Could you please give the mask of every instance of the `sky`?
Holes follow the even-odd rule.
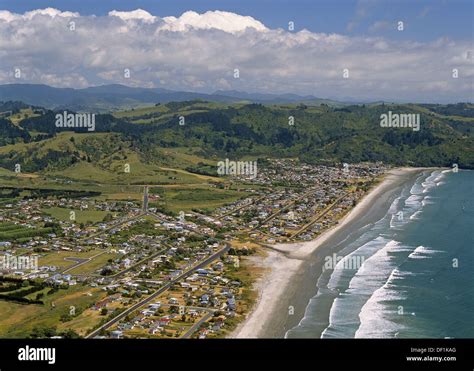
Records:
[[[227,90],[268,93],[293,93],[340,100],[368,101],[373,100],[427,102],[442,102],[473,101],[474,59],[474,2],[467,0],[353,0],[262,0],[152,1],[0,0],[0,84],[15,83],[41,83],[53,86],[78,88],[115,83],[133,86],[204,92]]]

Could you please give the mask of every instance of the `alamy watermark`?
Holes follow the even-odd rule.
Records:
[[[341,262],[340,268],[343,269],[354,270],[358,270],[363,264],[366,257],[357,255],[339,256],[335,253],[330,256],[326,256],[324,266],[323,265],[324,270],[334,270],[339,263]]]
[[[6,255],[2,255],[0,258],[0,270],[20,270],[18,271],[27,270],[38,270],[38,256],[22,256]]]
[[[58,113],[55,117],[56,121],[55,123],[56,127],[61,128],[87,128],[88,131],[95,131],[95,114],[85,113],[69,113],[65,110],[62,114]]]
[[[415,131],[420,131],[420,114],[402,114],[392,113],[392,111],[388,111],[388,114],[381,114],[380,119],[380,126],[385,128],[389,127],[398,128],[411,128]]]
[[[219,176],[228,175],[243,175],[248,177],[252,179],[256,178],[257,174],[257,161],[231,161],[226,158],[225,161],[219,161],[217,164],[217,172]]]
[[[26,346],[18,349],[18,361],[45,361],[49,364],[55,364],[56,357],[56,348],[37,348],[26,345]]]

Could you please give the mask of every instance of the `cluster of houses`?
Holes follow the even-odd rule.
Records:
[[[221,248],[225,242],[214,238],[221,227],[226,228],[225,241],[246,233],[253,240],[271,243],[293,239],[313,239],[323,230],[331,226],[364,195],[368,185],[387,170],[382,164],[366,164],[331,166],[301,164],[296,159],[268,160],[268,165],[259,167],[258,176],[245,178],[245,182],[255,184],[259,187],[245,187],[250,196],[218,208],[208,216],[194,211],[174,216],[164,214],[153,208],[142,209],[137,202],[107,202],[87,198],[75,199],[41,199],[21,200],[8,204],[0,217],[0,223],[15,223],[27,229],[38,229],[49,223],[59,224],[61,232],[32,237],[27,241],[0,241],[0,254],[12,254],[19,250],[28,255],[39,255],[40,266],[27,272],[20,272],[24,278],[41,279],[53,286],[73,286],[80,283],[106,291],[106,296],[94,304],[91,310],[99,311],[112,307],[119,301],[124,308],[165,285],[169,287],[163,295],[118,323],[106,336],[114,338],[133,336],[168,336],[172,333],[180,336],[201,321],[201,325],[196,330],[194,336],[203,338],[221,331],[227,319],[236,316],[242,292],[241,282],[231,278],[229,267],[239,268],[239,257],[226,255],[198,269],[193,268]],[[111,257],[91,272],[78,274],[53,264],[41,265],[41,257],[58,252],[70,252],[69,258],[76,253],[94,250],[98,255],[107,252]],[[53,206],[70,210],[98,210],[113,213],[113,217],[96,223],[81,225],[73,220],[55,220],[44,211]],[[139,226],[144,222],[148,229]]]
[[[112,338],[132,337],[148,335],[160,337],[172,334],[179,336],[207,314],[212,319],[198,334],[199,338],[205,336],[211,332],[215,333],[221,330],[225,323],[225,319],[234,317],[237,309],[236,298],[240,292],[240,282],[231,280],[224,277],[225,264],[220,261],[206,268],[198,269],[194,274],[179,282],[178,286],[174,287],[168,294],[142,308],[131,318],[119,323],[115,330],[109,332],[108,336]],[[118,299],[117,293],[98,302],[94,307],[97,311],[105,307],[111,302]]]
[[[269,165],[260,168],[258,177],[251,181],[268,188],[258,188],[252,196],[221,207],[215,211],[215,217],[220,219],[226,225],[230,225],[237,231],[249,231],[252,238],[270,243],[283,242],[291,238],[296,238],[306,240],[314,239],[321,231],[331,226],[363,196],[367,185],[386,171],[387,167],[380,163],[372,164],[341,164],[341,166],[307,165],[292,159],[277,159],[268,161]],[[267,191],[272,188],[272,192]]]

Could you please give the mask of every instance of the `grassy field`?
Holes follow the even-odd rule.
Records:
[[[195,166],[201,162],[215,166],[215,161],[211,159],[206,159],[199,154],[202,149],[185,147],[169,148],[163,148],[157,147],[145,158],[129,147],[129,143],[119,138],[115,133],[84,133],[62,132],[53,137],[39,142],[19,143],[0,147],[0,156],[8,157],[15,155],[22,166],[22,172],[18,174],[14,173],[13,168],[0,169],[1,184],[33,187],[40,187],[50,183],[57,187],[61,187],[61,181],[71,189],[87,188],[92,191],[91,187],[100,188],[101,184],[120,185],[147,184],[196,184],[208,181],[223,181],[216,177],[208,177],[186,171],[186,167]],[[39,172],[30,174],[25,170],[32,167],[31,163],[32,159],[30,153],[34,153],[39,160],[52,152],[73,153],[77,154],[76,163],[68,163],[67,158],[59,160],[55,165],[45,167]]]
[[[80,210],[70,209],[58,207],[53,207],[51,208],[45,208],[41,209],[44,213],[51,216],[59,221],[70,221],[70,212],[73,211],[75,212],[75,222],[80,223],[91,222],[93,223],[102,221],[108,213],[107,211],[95,210]]]
[[[201,162],[208,164],[212,164],[216,165],[217,159],[214,161],[202,157],[197,154],[201,149],[197,147],[174,147],[172,148],[159,148],[159,153],[167,158],[171,157],[176,166],[174,167],[180,167],[191,164],[195,165]]]
[[[100,249],[90,249],[92,250],[79,252],[75,251],[56,251],[49,253],[47,253],[39,257],[38,261],[39,267],[44,265],[49,266],[56,266],[62,268],[67,268],[72,266],[77,263],[71,260],[65,260],[65,258],[74,258],[87,259],[100,253],[104,251]]]
[[[76,274],[80,275],[85,274],[91,274],[96,273],[97,270],[107,265],[109,260],[114,260],[121,256],[121,254],[115,253],[105,252],[95,257],[90,261],[75,268],[67,272],[70,274]]]
[[[213,109],[224,108],[231,106],[231,104],[225,104],[217,102],[193,101],[177,109],[170,109],[165,103],[158,106],[143,107],[130,110],[119,111],[112,113],[115,117],[124,119],[137,124],[149,124],[155,122],[160,122],[165,121],[175,116],[185,116],[194,113],[201,112],[205,112]],[[239,106],[234,104],[233,106]],[[147,116],[149,117],[142,117]]]
[[[77,145],[81,144],[85,141],[89,141],[95,139],[100,140],[100,139],[104,140],[112,134],[108,133],[77,133],[65,131],[57,134],[55,137],[38,142],[24,143],[18,143],[0,147],[0,153],[20,152],[28,150],[34,150],[38,154],[43,154],[50,150],[62,151],[73,150],[75,149]],[[74,142],[70,141],[73,137]]]
[[[191,189],[179,188],[166,188],[163,192],[163,198],[166,205],[166,208],[174,212],[184,211],[188,211],[194,208],[203,209],[214,209],[218,207],[235,201],[249,194],[230,190],[224,190],[213,188],[198,188],[196,187]]]
[[[101,315],[100,310],[96,310],[89,307],[77,316],[69,321],[62,323],[58,323],[58,330],[66,330],[70,328],[74,329],[79,335],[84,336],[98,323],[107,316]],[[107,305],[109,313],[117,308],[122,308],[123,304],[114,302]]]
[[[5,174],[3,174],[0,168],[0,184],[7,187],[41,189],[48,189],[72,191],[98,192],[102,194],[95,198],[99,200],[113,199],[122,200],[131,198],[132,199],[141,199],[143,190],[142,186],[128,184],[98,183],[94,181],[82,180],[72,180],[64,177],[62,172],[57,175],[32,174],[33,176],[29,177]],[[104,181],[104,176],[96,180],[99,181]]]
[[[29,228],[25,226],[15,224],[13,223],[5,222],[0,224],[0,241],[26,240],[28,240],[36,236],[43,236],[47,234],[52,232],[52,228]]]
[[[106,293],[98,289],[78,285],[70,287],[66,291],[62,289],[51,295],[47,295],[42,299],[45,303],[44,305],[20,304],[4,301],[0,301],[0,313],[3,313],[0,317],[0,338],[23,338],[28,337],[34,327],[59,327],[61,315],[68,314],[72,306],[79,312],[105,297]],[[68,325],[67,328],[75,329],[73,325]],[[51,304],[54,303],[54,308]]]
[[[168,109],[165,105],[161,105],[157,106],[153,106],[133,109],[129,110],[119,111],[113,113],[113,116],[119,118],[131,119],[132,120],[137,117],[146,115],[159,114],[165,113],[169,111],[169,107]]]
[[[8,118],[13,124],[17,125],[21,120],[32,117],[36,117],[40,115],[39,114],[35,114],[31,108],[27,108],[25,109],[21,109],[19,113],[14,114],[8,117]]]
[[[0,166],[0,176],[14,176],[15,174],[14,172],[8,169],[2,168]]]

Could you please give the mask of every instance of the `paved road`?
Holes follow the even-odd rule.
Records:
[[[81,258],[71,257],[67,257],[63,260],[75,261],[77,263],[72,266],[68,268],[61,272],[61,274],[65,274],[70,271],[76,268],[89,262],[93,259],[105,253],[105,251],[103,252],[101,252],[89,258]]]
[[[208,313],[192,326],[181,338],[189,338],[201,325],[203,323],[213,316],[213,312],[208,312]]]
[[[125,224],[129,222],[144,216],[146,214],[142,212],[134,216],[130,217],[125,216],[123,220],[115,224],[113,224],[105,229],[98,232],[89,236],[79,238],[79,241],[84,241],[101,235],[108,232],[109,231]]]
[[[341,196],[337,199],[329,206],[318,215],[311,221],[307,224],[302,227],[291,236],[291,238],[294,238],[298,236],[309,228],[322,218],[331,210],[337,205],[338,205],[341,200],[348,196],[348,193],[345,193],[345,194]]]
[[[162,255],[162,254],[170,249],[170,246],[163,244],[165,247],[157,252],[145,258],[125,269],[107,277],[108,278],[116,278],[121,276],[146,262],[147,261],[152,259],[158,256]]]
[[[304,193],[300,196],[298,197],[294,200],[289,202],[283,207],[279,209],[279,210],[272,214],[261,222],[255,227],[250,230],[252,231],[259,229],[262,225],[273,219],[278,215],[281,214],[292,206],[298,201],[305,197],[312,194],[316,190],[312,189],[309,191]]]
[[[142,209],[145,213],[148,209],[148,186],[145,186],[144,189],[143,202]]]
[[[170,222],[160,217],[160,215],[148,211],[147,210],[146,215],[149,215],[157,219],[158,221],[163,222]],[[200,232],[199,231],[184,227],[182,228],[185,229],[189,232],[192,233],[194,233],[201,236],[208,237],[210,237],[204,234],[203,234]]]
[[[179,338],[189,338],[199,327],[199,326],[213,316],[216,311],[219,309],[202,307],[190,306],[185,306],[186,309],[190,309],[198,311],[202,311],[207,312],[199,321],[192,325],[192,327],[183,335]],[[161,307],[167,306],[169,307],[173,305],[169,304],[161,304]]]
[[[155,292],[143,300],[122,312],[111,320],[89,334],[84,338],[92,338],[98,335],[101,331],[109,328],[124,318],[129,314],[155,299],[157,297],[166,291],[175,283],[186,277],[190,276],[194,271],[198,269],[203,268],[209,264],[213,261],[219,258],[224,254],[230,249],[230,245],[226,245],[225,247],[205,259],[189,270],[183,273],[163,286]]]

